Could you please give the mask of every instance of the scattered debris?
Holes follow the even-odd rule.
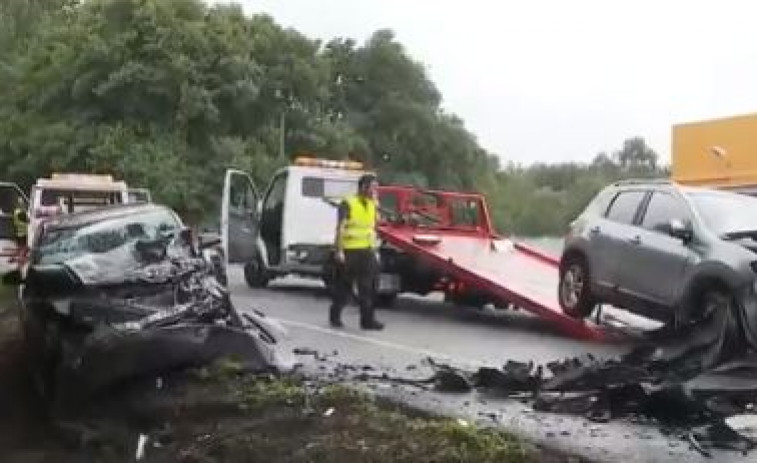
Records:
[[[682,431],[678,434],[703,455],[710,455],[709,449],[715,448],[747,452],[757,448],[754,431],[744,424],[737,428],[728,418],[747,415],[752,417],[752,425],[757,428],[752,412],[757,401],[757,303],[733,303],[730,310],[709,313],[696,323],[675,332],[667,330],[666,334],[618,359],[600,361],[590,355],[551,362],[543,367],[528,363],[509,361],[501,368],[481,368],[475,372],[467,372],[427,360],[435,370],[435,384],[438,391],[463,392],[475,388],[499,393],[529,402],[535,411],[582,415],[592,422],[603,423],[620,418]],[[599,429],[592,428],[591,435],[600,437]]]
[[[293,348],[293,353],[297,355],[308,356],[317,356],[320,354],[316,350],[308,348]]]

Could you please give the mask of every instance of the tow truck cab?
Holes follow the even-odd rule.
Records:
[[[129,188],[124,181],[117,181],[110,175],[101,175],[70,173],[53,173],[50,178],[39,178],[31,189],[29,203],[29,213],[30,221],[28,237],[28,244],[31,248],[38,227],[45,218],[53,215],[77,212],[111,205],[141,202],[151,202],[149,190],[138,188]]]
[[[326,268],[332,255],[339,203],[345,196],[357,193],[358,178],[366,172],[360,162],[326,160],[300,156],[293,164],[281,169],[274,174],[263,194],[259,194],[250,176],[239,170],[227,170],[222,208],[221,227],[222,243],[230,264],[243,264],[246,282],[252,287],[263,287],[273,278],[294,275],[328,280]]]

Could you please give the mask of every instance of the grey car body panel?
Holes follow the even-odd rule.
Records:
[[[682,187],[672,183],[638,181],[626,183],[620,182],[604,188],[571,225],[571,230],[565,240],[563,259],[570,254],[579,254],[586,260],[590,276],[590,287],[598,303],[610,303],[661,321],[668,321],[675,317],[677,310],[696,301],[699,291],[705,282],[716,282],[735,292],[747,286],[751,290],[755,280],[755,272],[752,268],[752,262],[757,261],[757,242],[752,242],[752,249],[742,243],[723,239],[708,229]],[[691,229],[692,239],[687,241],[665,232],[646,228],[641,225],[651,198],[654,193],[671,195],[685,208],[687,217],[668,217],[681,220]],[[613,221],[606,217],[617,193],[642,189],[648,193],[639,204],[632,224]]]

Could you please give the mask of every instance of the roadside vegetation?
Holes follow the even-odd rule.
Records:
[[[310,153],[324,157],[358,159],[379,170],[383,181],[478,191],[487,194],[499,229],[523,235],[561,235],[568,220],[608,181],[632,175],[654,176],[667,174],[641,138],[628,138],[615,153],[597,155],[593,163],[514,166],[482,148],[460,118],[441,109],[442,96],[420,63],[411,58],[390,30],[378,30],[364,43],[341,37],[323,43],[280,25],[265,15],[247,16],[236,4],[209,6],[199,0],[5,0],[0,3],[0,156],[6,178],[26,186],[52,171],[111,172],[137,186],[150,187],[156,199],[177,209],[190,224],[214,218],[224,169],[232,165],[252,173],[261,186],[275,169],[299,154]]]
[[[141,462],[168,462],[283,461],[292,462],[462,462],[549,462],[578,461],[523,442],[502,431],[482,428],[455,420],[431,416],[378,400],[343,385],[312,382],[296,376],[283,377],[255,376],[242,373],[235,362],[225,361],[205,368],[140,380],[93,399],[91,404],[51,427],[26,380],[16,314],[8,304],[0,304],[0,443],[0,452],[5,460],[23,462],[42,461],[71,462],[89,461],[112,462],[135,461],[141,435],[144,439]]]

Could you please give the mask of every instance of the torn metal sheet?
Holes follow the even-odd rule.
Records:
[[[458,377],[473,376],[475,388],[500,391],[512,397],[527,398],[537,411],[581,415],[592,421],[601,423],[616,419],[651,420],[668,429],[677,429],[679,435],[695,449],[706,455],[713,448],[747,452],[757,447],[754,435],[729,426],[729,418],[753,414],[757,400],[757,304],[753,303],[755,295],[745,290],[728,309],[707,314],[696,323],[676,330],[666,327],[655,333],[656,341],[642,346],[620,358],[600,361],[590,356],[553,361],[542,368],[529,363],[508,362],[503,368],[482,368],[473,374],[458,373]],[[436,371],[448,377],[453,375],[447,367]]]

